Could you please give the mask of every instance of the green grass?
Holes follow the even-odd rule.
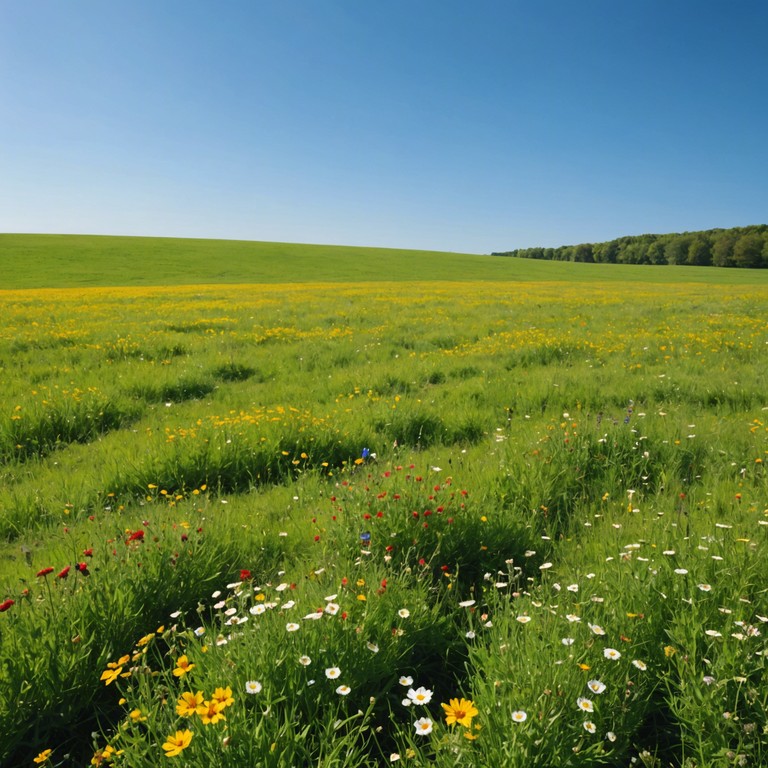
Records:
[[[94,249],[84,266],[91,285],[0,293],[0,765],[29,767],[36,755],[47,768],[77,765],[153,768],[163,765],[370,767],[392,764],[445,766],[715,768],[768,761],[766,672],[768,621],[768,370],[766,358],[768,291],[756,272],[559,264],[452,255],[451,270],[439,271],[437,255],[400,252],[410,272],[382,276],[373,251],[328,249],[320,260],[310,246],[278,246],[307,266],[300,276],[271,256],[268,244],[239,244],[241,259],[214,258],[211,242],[114,239],[114,272]],[[195,242],[200,270],[214,261],[237,284],[185,285],[155,243],[182,254]],[[228,686],[233,700],[213,723],[179,705],[184,694],[210,699]],[[447,723],[441,705],[463,696],[478,709],[468,728]],[[45,247],[24,279],[67,282]],[[167,758],[162,744],[188,729],[193,737],[178,756]],[[171,285],[155,288],[133,283],[147,266]],[[509,279],[486,278],[474,263],[516,273]],[[267,271],[257,280],[242,259],[249,251]],[[431,701],[404,706],[409,693],[424,686]],[[415,729],[420,717],[431,718],[432,731]],[[93,248],[110,239],[84,238]]]
[[[65,235],[0,234],[0,267],[3,277],[0,289],[16,289],[55,287],[187,285],[202,284],[476,280],[499,281],[596,281],[671,283],[684,281],[714,284],[768,284],[767,271],[690,267],[576,264],[455,253],[362,247],[192,239]]]

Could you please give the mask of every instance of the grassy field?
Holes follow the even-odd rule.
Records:
[[[360,247],[188,239],[92,236],[0,234],[0,266],[3,276],[2,289],[225,284],[303,283],[314,282],[458,281],[477,280],[512,282],[540,281],[646,283],[704,282],[714,285],[768,285],[768,271],[696,267],[612,265],[608,270],[604,265],[538,261],[466,254]]]
[[[9,287],[0,296],[0,766],[20,765],[412,766],[759,766],[768,760],[766,669],[768,489],[768,287],[763,273],[732,270],[556,264],[477,256],[275,244],[0,235],[0,257]]]

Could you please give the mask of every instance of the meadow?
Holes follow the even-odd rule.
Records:
[[[183,272],[169,254],[185,252],[182,242],[113,242],[114,270],[98,260],[100,240],[4,236],[2,258],[19,253],[0,303],[0,765],[5,766],[450,766],[760,766],[768,762],[768,593],[768,277],[735,270],[552,263],[487,257],[316,248],[286,245],[278,259],[266,245],[234,245],[241,262],[202,242]],[[87,264],[61,259],[61,243],[90,256]],[[145,260],[125,256],[146,245]]]

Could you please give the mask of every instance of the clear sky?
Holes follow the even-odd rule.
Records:
[[[479,253],[516,248],[602,241],[627,234],[658,233],[768,223],[768,2],[761,0],[198,0],[0,0],[0,231],[180,236],[417,248]]]

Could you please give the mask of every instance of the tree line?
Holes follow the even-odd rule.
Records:
[[[758,268],[768,268],[768,224],[722,229],[657,235],[653,234],[621,237],[607,242],[567,245],[554,248],[535,247],[504,252],[495,252],[491,255],[576,262],[668,265],[683,265]]]

